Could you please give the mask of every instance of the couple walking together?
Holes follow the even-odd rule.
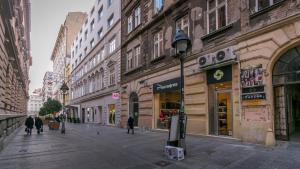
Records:
[[[40,134],[40,132],[43,132],[43,124],[42,120],[38,117],[35,118],[35,120],[30,116],[26,119],[25,124],[26,128],[25,130],[27,133],[27,135],[31,135],[34,124],[37,130],[37,133]]]

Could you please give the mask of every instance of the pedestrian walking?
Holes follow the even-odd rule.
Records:
[[[32,117],[30,116],[26,119],[25,123],[27,135],[29,135],[27,134],[31,135],[33,126],[34,126],[34,121]]]
[[[35,125],[37,130],[37,134],[41,134],[39,133],[42,132],[43,128],[43,124],[42,120],[38,117],[36,117],[35,121]]]
[[[60,115],[60,120],[62,124],[61,129],[61,133],[64,134],[65,134],[65,122],[66,116],[63,114]]]
[[[128,131],[127,133],[129,134],[130,130],[132,130],[132,134],[134,134],[134,118],[130,115],[128,119],[127,127]]]

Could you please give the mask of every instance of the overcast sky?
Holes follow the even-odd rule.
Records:
[[[50,59],[57,35],[61,24],[63,24],[66,16],[68,12],[82,11],[86,12],[90,10],[95,1],[96,0],[31,0],[31,52],[33,60],[33,64],[30,70],[30,81],[31,79],[30,88],[30,95],[34,89],[42,87],[42,83],[43,77],[46,71],[52,71],[52,63]]]

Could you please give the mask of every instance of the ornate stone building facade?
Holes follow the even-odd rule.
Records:
[[[71,70],[72,74],[71,97],[71,106],[74,106],[71,113],[72,119],[80,119],[81,122],[99,123],[106,125],[118,126],[120,123],[120,98],[118,98],[120,86],[120,58],[121,30],[120,12],[121,0],[108,1],[104,0],[97,0],[91,9],[85,22],[72,46]]]
[[[69,64],[71,56],[71,47],[72,43],[75,39],[76,36],[85,20],[87,16],[87,14],[83,12],[69,12],[67,16],[66,17],[64,24],[61,25],[55,44],[51,57],[51,59],[53,62],[53,69],[54,81],[53,92],[54,98],[62,103],[63,103],[63,97],[61,92],[60,89],[65,79],[65,70],[67,65]]]
[[[42,93],[42,97],[43,103],[46,102],[47,102],[48,98],[54,99],[52,98],[54,98],[53,91],[54,81],[54,77],[53,72],[47,71],[44,76],[43,81]]]
[[[28,104],[28,109],[27,116],[30,116],[35,117],[39,116],[39,113],[40,109],[43,105],[42,89],[40,88],[36,89],[35,89],[29,97]]]
[[[30,29],[31,25],[30,16],[30,0],[1,0],[0,3],[0,115],[5,114],[26,115],[27,111],[27,102],[29,97],[28,93],[29,87],[29,68],[31,65],[32,60],[30,53]]]
[[[192,46],[185,58],[184,70],[185,86],[185,111],[188,117],[187,126],[187,132],[192,134],[226,136],[237,138],[245,141],[275,145],[275,139],[291,139],[293,135],[298,132],[299,126],[297,105],[299,101],[299,65],[299,22],[300,10],[298,1],[270,0],[257,1],[247,0],[186,0],[140,0],[138,1],[122,1],[122,49],[121,71],[122,125],[125,126],[129,113],[135,117],[137,126],[158,129],[168,129],[168,117],[178,113],[179,103],[179,61],[173,57],[176,51],[170,46],[177,29],[182,29],[191,38]]]

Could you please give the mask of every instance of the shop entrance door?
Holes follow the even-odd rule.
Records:
[[[139,112],[138,114],[139,109],[138,111],[139,107],[139,106],[138,102],[134,102],[133,105],[133,109],[134,115],[133,113],[134,122],[134,126],[138,126]]]
[[[275,86],[274,89],[275,104],[274,102],[275,109],[274,116],[275,124],[275,135],[276,139],[281,140],[283,140],[300,141],[300,87],[300,83],[296,83],[298,84],[292,84],[281,86]]]
[[[278,87],[274,87],[275,105],[275,110],[274,114],[275,118],[274,117],[275,123],[275,133],[276,139],[283,140],[288,140],[288,124],[288,116],[286,104],[286,97],[285,93],[286,89],[285,86],[276,86]]]
[[[215,108],[216,106],[215,117],[215,123],[218,135],[232,136],[232,99],[231,92],[230,90],[227,90],[223,91],[216,91],[216,97],[215,104],[216,102]]]
[[[85,123],[85,109],[83,107],[81,112],[82,116],[81,115],[82,119],[82,123]]]
[[[233,136],[233,121],[232,100],[232,89],[231,82],[224,82],[226,83],[221,83],[213,84],[209,85],[209,100],[208,104],[209,108],[209,133],[213,135]]]
[[[130,113],[129,115],[133,116],[134,120],[134,126],[138,126],[139,112],[139,108],[138,95],[135,93],[131,93],[130,98],[129,113]]]

